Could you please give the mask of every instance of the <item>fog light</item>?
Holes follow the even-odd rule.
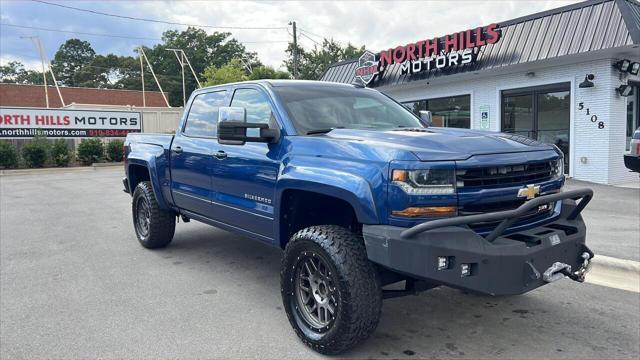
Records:
[[[449,265],[448,258],[446,257],[438,257],[438,270],[442,270],[447,269]]]
[[[461,264],[461,277],[466,277],[471,275],[471,264],[463,264],[465,263]]]

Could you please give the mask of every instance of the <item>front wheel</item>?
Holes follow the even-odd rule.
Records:
[[[167,246],[172,240],[175,230],[176,217],[174,213],[161,209],[159,206],[150,182],[145,181],[139,183],[135,189],[132,200],[132,212],[134,227],[138,240],[143,247],[151,249],[161,248]]]
[[[379,321],[382,302],[382,292],[377,272],[367,258],[362,238],[346,229],[338,226],[328,225],[309,227],[296,233],[287,245],[281,267],[281,290],[283,302],[288,318],[296,333],[306,345],[323,354],[336,354],[346,351],[370,336],[374,331]]]

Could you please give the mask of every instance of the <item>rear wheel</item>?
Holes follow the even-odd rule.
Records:
[[[132,201],[132,212],[134,227],[138,240],[143,247],[151,249],[166,247],[172,240],[175,231],[176,215],[170,211],[162,210],[159,206],[150,182],[146,181],[138,184],[135,189]]]
[[[382,293],[377,272],[367,258],[362,238],[346,229],[338,226],[327,225],[309,227],[296,233],[286,247],[281,269],[281,289],[283,302],[288,318],[296,333],[306,345],[323,354],[336,354],[346,351],[371,335],[378,324],[382,302]]]

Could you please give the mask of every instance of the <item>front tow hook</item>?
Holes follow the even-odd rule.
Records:
[[[572,267],[567,264],[559,262],[554,263],[551,267],[546,270],[543,275],[543,281],[550,283],[561,279],[566,276],[573,280],[581,283],[585,281],[586,274],[590,271],[591,267],[591,262],[592,256],[589,252],[584,252],[581,256],[583,262],[578,271],[572,272]]]

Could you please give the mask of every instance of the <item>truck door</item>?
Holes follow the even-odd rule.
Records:
[[[273,199],[280,162],[279,158],[280,144],[248,143],[242,145],[218,145],[218,152],[214,154],[213,177],[213,208],[220,213],[215,218],[249,232],[266,241],[272,241],[275,233]],[[234,91],[230,106],[245,107],[247,116],[247,122],[258,123],[268,123],[275,120],[268,94],[260,88],[247,86],[247,88],[239,88]],[[248,135],[258,136],[250,133],[253,129],[249,129]]]
[[[211,205],[212,195],[212,185],[211,181],[212,167],[215,160],[212,155],[218,147],[216,135],[217,131],[218,108],[227,104],[226,90],[198,94],[192,101],[182,128],[177,131],[171,147],[171,164],[172,192],[175,204],[180,208],[189,211],[208,217],[214,216]]]

